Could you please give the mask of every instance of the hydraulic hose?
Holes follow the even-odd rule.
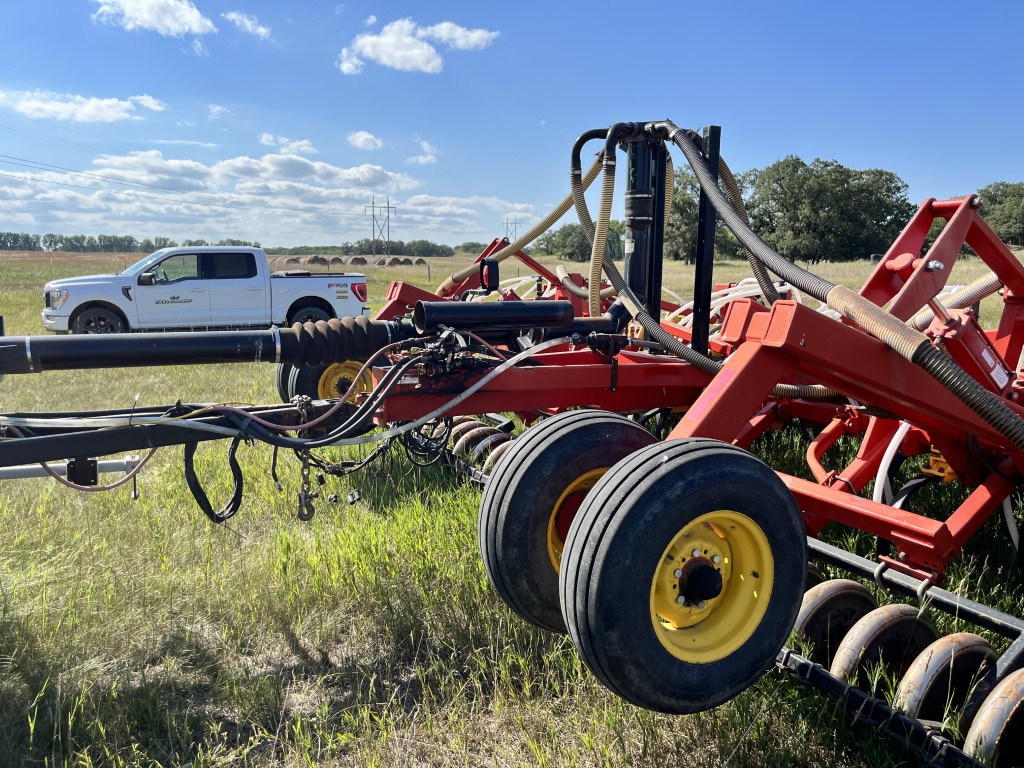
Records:
[[[531,243],[535,239],[553,226],[569,209],[572,205],[572,195],[570,194],[541,221],[522,236],[492,256],[498,261],[503,261]],[[440,296],[447,296],[459,283],[477,272],[479,264],[473,263],[449,276],[434,293]],[[584,189],[588,188],[601,170],[601,160],[597,159],[582,180],[582,185]]]
[[[649,126],[653,131],[665,133],[683,152],[720,216],[739,239],[769,270],[859,325],[905,358],[921,367],[986,422],[1018,448],[1024,451],[1024,421],[1001,400],[983,387],[953,361],[932,345],[930,340],[849,288],[838,286],[787,261],[744,224],[716,184],[694,142],[692,132],[685,132],[668,120]]]

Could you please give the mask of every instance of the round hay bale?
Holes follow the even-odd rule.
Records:
[[[402,265],[407,266],[412,266],[413,264],[413,260],[409,257],[403,257],[401,261],[402,261]]]
[[[285,265],[298,265],[302,263],[301,259],[297,257],[290,257],[285,260]]]
[[[353,265],[367,265],[367,259],[361,256],[352,256],[348,258],[347,263]]]
[[[313,265],[328,265],[328,259],[318,255],[314,255],[307,258],[307,263]]]
[[[423,258],[421,257],[417,257],[413,262],[413,264],[419,266],[428,264],[427,263],[427,261]]]
[[[387,259],[387,266],[402,266],[403,262],[401,257],[393,256]]]

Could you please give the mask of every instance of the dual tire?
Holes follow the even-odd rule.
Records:
[[[806,575],[806,541],[802,518],[789,491],[773,471],[747,452],[716,440],[688,439],[660,443],[628,419],[607,413],[579,411],[556,417],[521,436],[496,465],[481,503],[479,530],[485,569],[495,589],[517,614],[548,630],[566,628],[583,661],[607,687],[634,704],[666,713],[692,713],[720,705],[749,686],[772,665],[796,620]],[[552,531],[566,530],[557,559]]]

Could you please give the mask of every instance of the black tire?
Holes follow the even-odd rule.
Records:
[[[685,439],[652,445],[619,462],[606,473],[584,501],[569,532],[560,575],[563,614],[569,634],[587,667],[611,690],[636,705],[660,712],[682,714],[703,711],[728,701],[753,684],[772,665],[795,623],[806,577],[807,547],[802,516],[789,490],[770,468],[742,449],[709,439]]]
[[[509,443],[494,467],[481,499],[478,522],[479,545],[487,577],[502,600],[520,616],[543,629],[566,632],[559,603],[557,564],[571,519],[586,493],[615,462],[656,441],[653,435],[624,416],[600,411],[570,411],[543,421]]]
[[[288,392],[289,381],[293,368],[292,364],[286,363],[280,363],[276,365],[275,383],[280,399],[285,403],[291,402]]]
[[[288,325],[299,323],[323,321],[327,321],[331,319],[331,315],[321,307],[310,305],[306,306],[301,306],[292,311],[288,319]]]
[[[77,334],[106,334],[127,332],[128,328],[124,319],[114,311],[99,307],[94,307],[79,312],[73,319],[71,323],[71,332]]]

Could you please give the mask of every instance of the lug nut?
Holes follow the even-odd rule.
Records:
[[[676,602],[681,605],[685,603],[686,601],[685,597],[681,595],[680,595],[676,597]]]
[[[691,552],[691,556],[694,557],[698,557],[700,554],[700,550],[696,548],[694,548]]]
[[[682,575],[682,571],[681,569],[675,569],[674,573],[675,578],[679,579]]]
[[[706,605],[705,601],[699,601],[697,604],[697,608],[700,609],[704,609]]]
[[[713,555],[711,559],[712,563],[716,564],[716,565],[720,563],[721,562],[721,558],[720,556],[716,554],[717,555]]]

